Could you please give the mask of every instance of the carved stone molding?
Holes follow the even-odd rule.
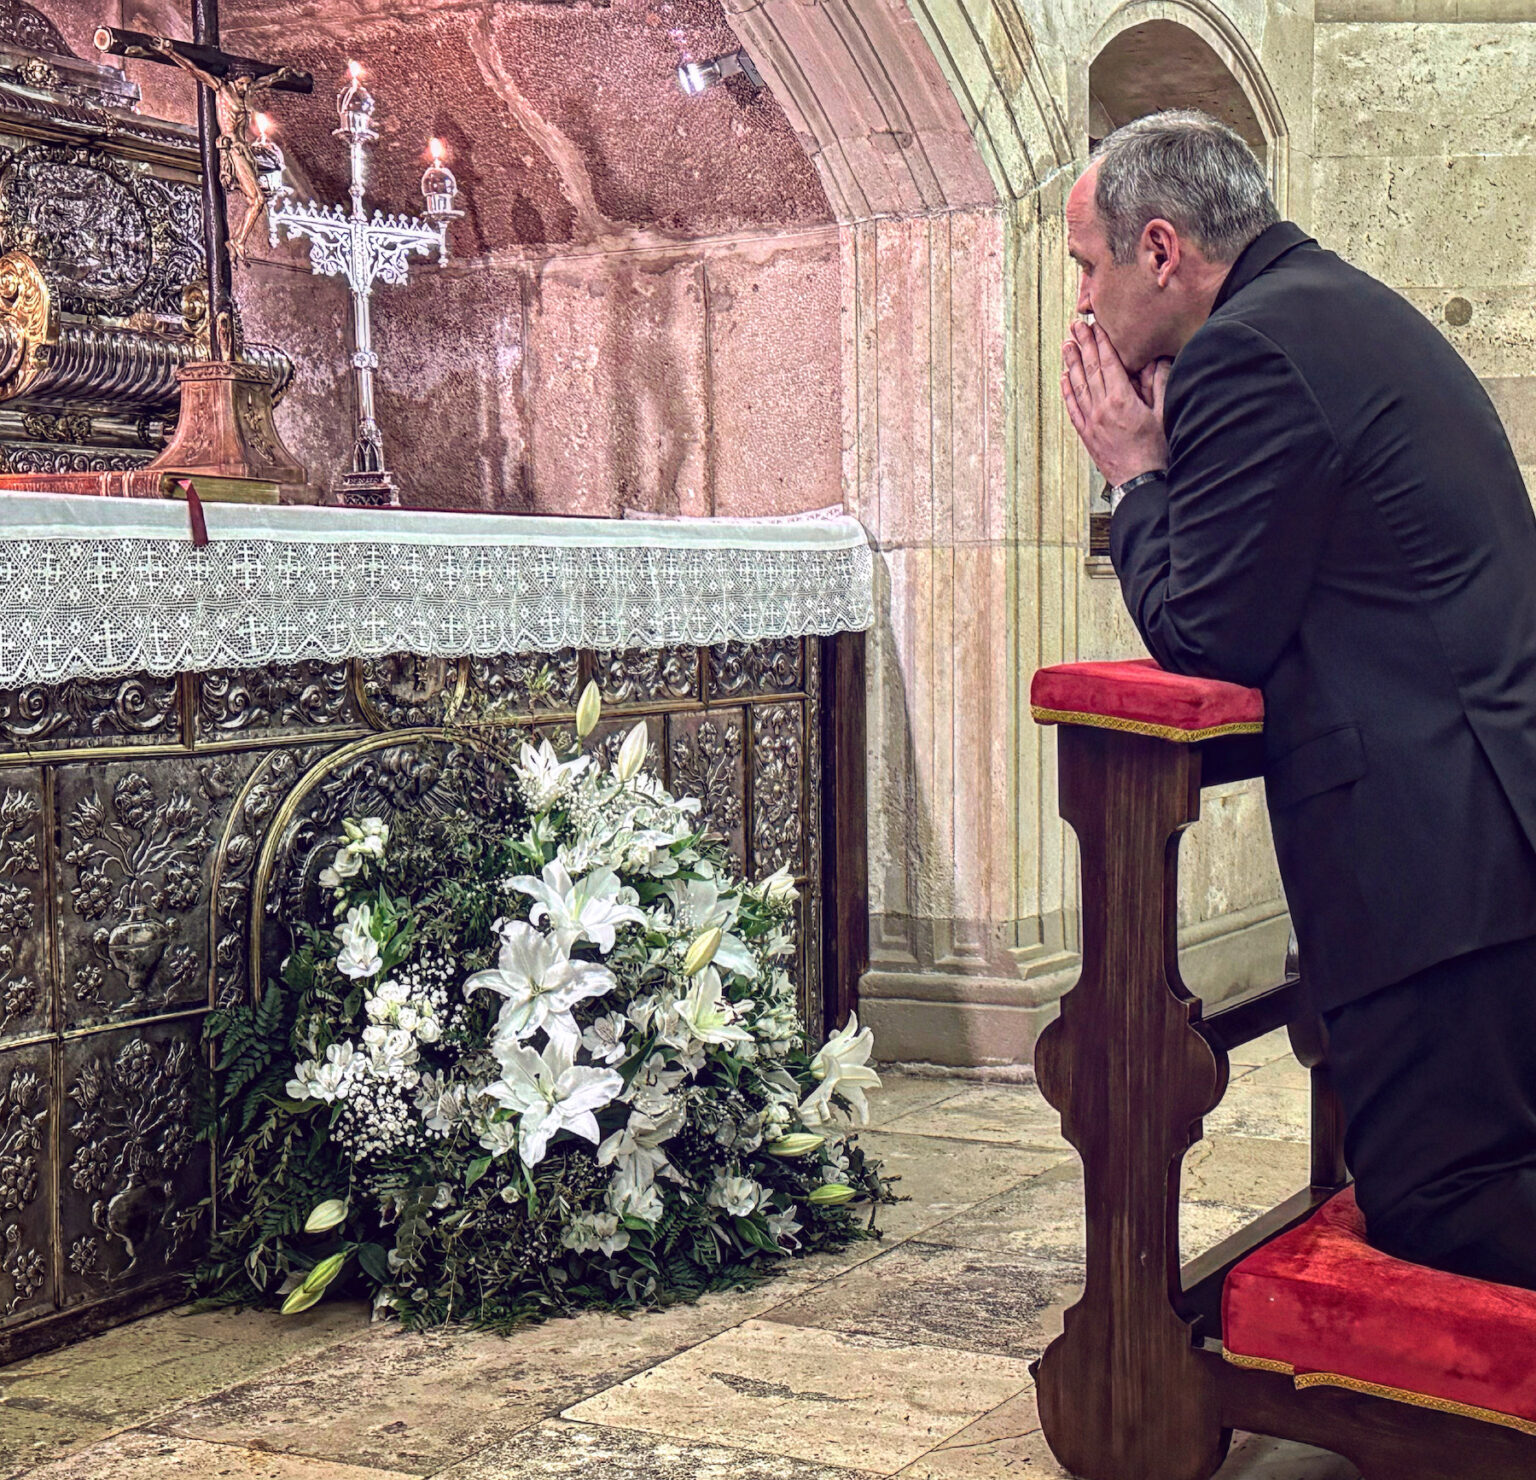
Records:
[[[753,870],[760,876],[786,865],[795,873],[804,868],[804,816],[803,801],[805,750],[803,705],[786,703],[756,706],[752,710],[753,778],[752,856]]]
[[[363,722],[352,692],[347,662],[306,661],[295,665],[252,670],[222,670],[198,675],[194,729],[198,740],[243,738],[250,739],[291,730],[307,730]]]
[[[710,647],[710,698],[745,697],[756,695],[799,692],[803,682],[803,642],[799,637],[753,643],[731,642]]]
[[[77,679],[58,686],[39,685],[0,690],[0,748],[13,750],[101,745],[129,741],[177,741],[176,679],[137,675],[126,678],[101,680]]]
[[[640,649],[601,651],[596,654],[596,678],[605,704],[617,706],[639,705],[659,701],[684,701],[698,697],[700,668],[699,649],[692,647],[652,650]]]

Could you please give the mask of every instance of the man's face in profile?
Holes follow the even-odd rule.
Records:
[[[1159,345],[1166,336],[1161,319],[1167,311],[1158,292],[1156,263],[1140,243],[1129,262],[1115,263],[1094,199],[1098,168],[1094,164],[1079,178],[1067,200],[1068,252],[1080,271],[1076,309],[1079,315],[1090,316],[1105,331],[1127,370],[1133,377],[1150,361],[1171,351]]]

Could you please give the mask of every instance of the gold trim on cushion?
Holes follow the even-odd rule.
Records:
[[[1278,1360],[1240,1355],[1223,1348],[1223,1358],[1233,1365],[1292,1376],[1296,1390],[1318,1387],[1341,1388],[1437,1411],[1500,1425],[1536,1437],[1536,1421],[1501,1412],[1413,1391],[1391,1387],[1339,1374],[1318,1372],[1297,1374],[1293,1366]]]
[[[1263,720],[1235,722],[1195,729],[1190,729],[1121,717],[1088,712],[1061,711],[1032,705],[1032,716],[1038,724],[1073,724],[1104,728],[1183,743],[1193,743],[1235,734],[1257,734],[1263,731]]]

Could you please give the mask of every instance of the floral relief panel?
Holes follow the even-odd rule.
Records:
[[[670,785],[675,794],[697,797],[701,805],[701,819],[713,833],[727,841],[736,869],[745,871],[746,751],[747,717],[744,709],[723,709],[704,713],[672,714],[668,719],[668,760]]]
[[[36,771],[13,771],[0,775],[0,1041],[17,1039],[49,1030],[49,995],[47,989],[45,911],[43,892],[43,811],[41,774]]]
[[[58,924],[62,1020],[66,1030],[207,1004],[210,972],[208,901],[213,852],[235,791],[258,759],[252,754],[203,759],[159,758],[102,765],[65,765],[57,770],[55,813],[59,837]]]
[[[63,1051],[60,1232],[64,1266],[59,1277],[65,1307],[145,1284],[185,1266],[201,1238],[206,1210],[198,1206],[209,1192],[210,1152],[193,1137],[203,1015],[127,1027],[66,1040]]]
[[[177,704],[178,684],[176,678],[136,675],[124,678],[72,680],[57,686],[38,684],[0,690],[0,752],[70,749],[83,747],[174,743],[180,739],[180,717]]]
[[[52,1267],[52,1192],[50,1051],[47,1044],[35,1044],[0,1052],[0,1325],[15,1323],[53,1308],[55,1271]]]

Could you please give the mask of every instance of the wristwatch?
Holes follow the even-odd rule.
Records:
[[[1148,483],[1166,477],[1166,469],[1160,468],[1141,473],[1132,477],[1108,490],[1108,498],[1111,514],[1115,512],[1126,494]]]

